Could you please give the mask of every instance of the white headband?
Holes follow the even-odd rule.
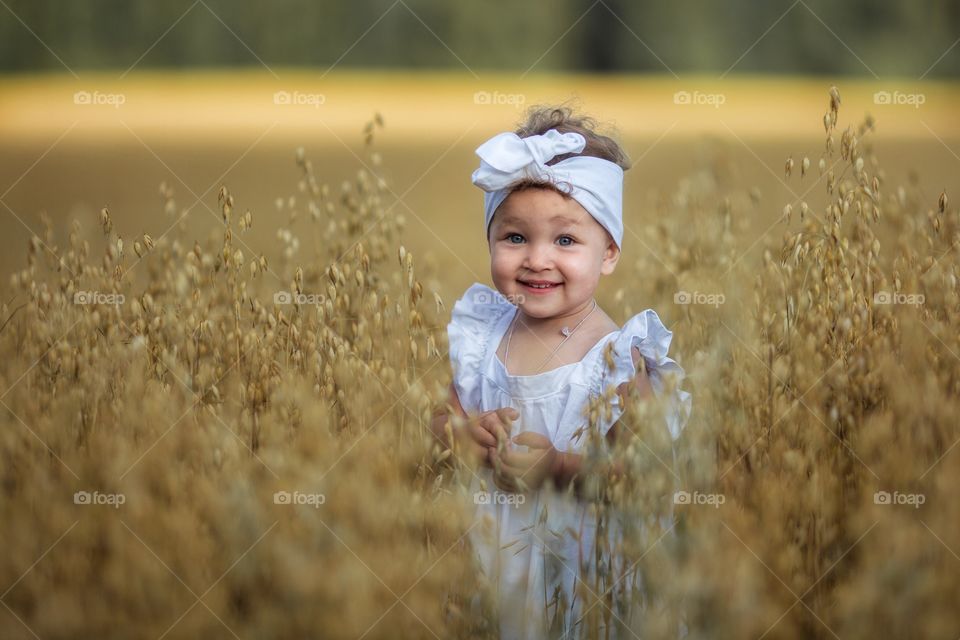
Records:
[[[586,142],[581,134],[572,132],[564,133],[552,129],[543,134],[522,138],[511,132],[501,133],[488,140],[475,150],[481,161],[480,167],[472,173],[472,183],[484,190],[485,232],[489,233],[489,225],[497,208],[509,194],[509,187],[524,179],[547,180],[553,183],[567,183],[571,188],[569,194],[609,232],[619,248],[623,237],[622,203],[623,169],[613,162],[590,156],[578,156],[569,158],[550,166],[545,163],[558,155],[583,152]]]

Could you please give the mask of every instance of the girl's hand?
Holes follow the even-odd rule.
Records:
[[[519,412],[511,407],[504,407],[482,413],[467,422],[460,435],[461,444],[469,456],[476,460],[480,461],[486,466],[493,466],[493,458],[500,442],[505,443],[509,438],[512,427],[512,421],[519,418]]]
[[[504,491],[521,492],[527,489],[538,489],[553,472],[560,459],[560,454],[546,436],[531,432],[524,432],[515,437],[511,442],[530,448],[526,453],[514,450],[494,451],[494,479],[497,486]]]

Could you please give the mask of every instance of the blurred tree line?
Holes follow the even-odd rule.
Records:
[[[784,73],[832,73],[887,76],[955,77],[960,69],[960,46],[950,49],[960,36],[960,2],[953,0],[662,0],[651,2],[632,0],[476,0],[471,2],[444,0],[135,0],[4,0],[0,7],[0,71],[64,70],[56,56],[73,69],[127,69],[143,56],[136,68],[238,66],[259,65],[258,57],[269,67],[302,66],[324,70],[330,67],[468,68],[479,74],[488,70],[692,73]]]

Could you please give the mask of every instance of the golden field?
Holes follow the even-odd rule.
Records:
[[[719,85],[637,79],[453,82],[440,78],[331,79],[323,105],[277,108],[272,93],[314,86],[192,76],[122,84],[125,105],[79,108],[70,97],[78,90],[114,91],[108,81],[8,80],[0,104],[5,208],[0,383],[0,515],[5,552],[0,558],[0,624],[9,638],[140,637],[490,637],[493,613],[467,606],[479,583],[465,541],[471,522],[470,468],[434,444],[426,428],[450,381],[445,330],[453,300],[473,281],[488,281],[478,193],[469,182],[476,144],[519,119],[518,104],[479,105],[476,90],[524,95],[524,104],[567,98],[575,85],[584,109],[618,125],[635,164],[627,175],[625,258],[597,293],[600,304],[616,319],[653,307],[675,335],[671,354],[685,369],[695,408],[672,463],[655,404],[628,407],[628,433],[614,453],[630,471],[624,479],[594,482],[595,517],[628,523],[625,544],[601,554],[626,560],[627,574],[604,572],[580,587],[588,606],[582,636],[592,638],[601,619],[622,624],[621,637],[674,638],[682,625],[690,638],[955,637],[960,634],[960,508],[952,493],[960,478],[959,214],[955,204],[957,131],[947,109],[956,89],[929,85],[924,107],[877,106],[870,97],[883,87],[818,81],[731,80]],[[642,579],[624,619],[611,621],[613,586]],[[675,91],[724,92],[724,106],[677,105]],[[676,487],[712,502],[677,505],[673,525],[661,526]],[[715,304],[677,304],[679,291],[709,297]]]

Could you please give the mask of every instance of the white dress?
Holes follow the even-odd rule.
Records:
[[[579,452],[586,446],[587,435],[574,433],[589,421],[583,413],[590,397],[598,397],[609,385],[617,386],[635,376],[631,347],[638,347],[646,363],[653,392],[662,397],[665,372],[683,377],[684,370],[666,355],[673,335],[650,308],[629,319],[622,328],[605,336],[579,361],[532,376],[511,376],[495,352],[518,309],[493,288],[475,282],[454,305],[448,326],[449,348],[454,385],[464,411],[470,416],[501,407],[514,407],[520,414],[512,435],[528,430],[547,436],[558,451]],[[498,491],[489,468],[481,467],[472,482],[477,524],[469,533],[480,566],[497,592],[501,638],[538,638],[554,633],[578,638],[578,629],[571,626],[579,617],[581,597],[575,593],[576,576],[583,566],[590,572],[596,522],[584,504],[556,491],[540,490],[519,495]],[[677,389],[667,403],[666,424],[673,440],[677,439],[690,414],[691,394]],[[618,395],[614,394],[612,419],[600,421],[601,436],[617,421],[623,412]],[[608,372],[602,352],[609,342],[613,342],[615,368]],[[483,492],[478,478],[482,478],[487,488]],[[612,525],[608,530],[614,537],[617,532]]]

